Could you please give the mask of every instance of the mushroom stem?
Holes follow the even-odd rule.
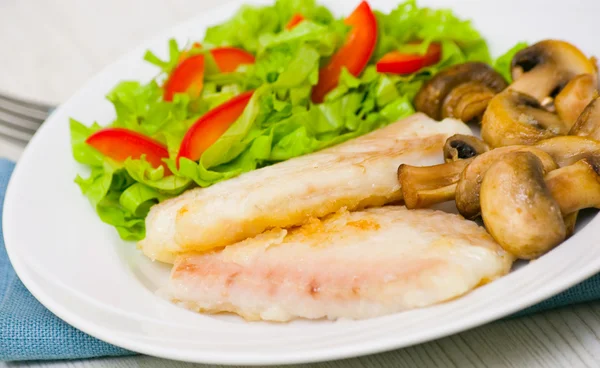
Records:
[[[433,166],[425,167],[419,167],[402,164],[398,169],[398,177],[406,207],[410,209],[423,208],[439,203],[453,200],[456,189],[456,184],[462,172],[469,164],[473,159],[472,158]]]
[[[595,140],[584,137],[572,136],[559,136],[540,141],[534,144],[535,147],[549,154],[559,167],[571,165],[597,151],[600,151],[600,142]]]
[[[546,97],[551,95],[552,91],[556,88],[557,84],[556,79],[564,79],[560,75],[560,73],[554,64],[544,64],[528,72],[522,72],[520,77],[513,82],[510,86],[511,89],[518,92],[529,95],[536,99],[540,103],[542,103]]]
[[[555,170],[547,174],[545,178],[546,183],[552,195],[556,200],[563,215],[565,216],[586,208],[600,208],[600,151],[595,154],[581,160],[572,165]]]
[[[559,207],[549,190],[544,180],[544,170],[541,160],[530,152],[514,152],[503,157],[491,166],[484,177],[481,188],[481,202],[482,218],[487,229],[497,242],[507,251],[522,259],[533,259],[538,257],[561,243],[566,237],[566,227]]]

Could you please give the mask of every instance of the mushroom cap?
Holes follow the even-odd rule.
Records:
[[[590,74],[581,74],[572,79],[556,97],[554,101],[555,108],[558,115],[568,128],[571,129],[583,111],[598,94],[598,85],[597,76]]]
[[[475,136],[460,134],[455,134],[447,139],[443,149],[445,162],[451,162],[459,160],[468,159],[477,156],[490,150],[489,146],[483,141]]]
[[[600,150],[600,141],[598,141],[584,137],[574,136],[559,136],[537,142],[533,146],[549,154],[559,167],[569,166],[582,159],[587,157]]]
[[[468,219],[473,219],[478,217],[481,212],[480,197],[481,184],[489,168],[496,162],[508,154],[516,152],[528,152],[538,157],[541,161],[544,172],[550,172],[558,167],[550,155],[535,147],[519,145],[505,147],[497,148],[474,158],[472,162],[463,170],[457,184],[455,196],[456,206],[460,214]]]
[[[504,156],[490,167],[483,180],[481,187],[481,206],[483,222],[494,239],[508,252],[522,259],[533,259],[539,257],[559,244],[566,238],[566,227],[559,206],[551,194],[544,180],[544,170],[541,160],[530,152],[515,152]]]
[[[575,46],[565,41],[549,39],[538,42],[516,53],[512,61],[511,68],[512,76],[514,81],[510,88],[534,97],[540,103],[547,97],[554,97],[571,79],[580,74],[591,74],[596,76],[596,64]]]
[[[597,97],[591,101],[583,111],[571,129],[569,134],[578,136],[587,137],[595,140],[600,141],[600,98]]]
[[[547,186],[559,205],[562,213],[566,216],[586,208],[600,208],[600,151],[598,151],[573,164],[548,173],[545,178]]]
[[[537,100],[530,96],[513,90],[511,87],[497,95],[491,100],[483,117],[481,131],[481,135],[484,141],[492,147],[499,147],[513,145],[527,145],[561,134],[565,134],[569,131],[557,115],[543,109]]]
[[[423,85],[417,94],[414,100],[415,106],[417,110],[426,114],[437,121],[445,118],[443,106],[448,96],[454,89],[463,84],[470,83],[465,89],[470,90],[476,85],[480,85],[487,88],[481,88],[486,94],[490,91],[497,93],[503,90],[507,87],[507,83],[501,75],[490,66],[481,62],[466,62],[468,63],[458,64],[441,71]],[[469,110],[469,114],[478,114],[471,111],[472,104],[479,100],[472,96],[467,100],[461,102],[460,96],[454,95],[449,99],[456,102],[448,103],[446,107],[446,111],[454,111],[450,107],[462,103],[462,107],[456,107],[457,111],[465,111]]]

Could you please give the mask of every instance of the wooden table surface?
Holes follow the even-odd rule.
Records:
[[[90,77],[127,50],[164,29],[215,5],[230,0],[99,0],[91,1],[69,0],[0,0],[0,77],[0,90],[20,96],[57,104],[67,99]],[[529,317],[497,322],[447,338],[392,352],[355,359],[302,366],[307,367],[483,367],[600,367],[600,301],[548,312]],[[83,361],[57,362],[0,363],[0,367],[168,367],[190,367],[194,365],[168,361],[145,356],[95,359]],[[0,141],[0,156],[17,159],[22,148]]]

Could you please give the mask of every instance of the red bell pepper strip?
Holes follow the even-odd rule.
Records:
[[[290,20],[286,26],[285,29],[287,30],[291,30],[300,23],[305,20],[304,16],[301,14],[295,14]]]
[[[98,131],[87,138],[86,143],[93,147],[104,155],[118,162],[123,162],[128,158],[135,159],[139,159],[142,155],[146,155],[146,160],[154,167],[164,166],[166,176],[172,174],[162,160],[164,158],[168,158],[169,154],[167,148],[159,142],[141,134],[133,131],[121,128],[107,128]]]
[[[185,58],[173,71],[164,85],[164,92],[163,99],[166,101],[172,101],[173,97],[176,93],[188,93],[193,99],[199,96],[203,87],[205,60],[204,55],[200,54]]]
[[[190,128],[184,137],[181,144],[176,161],[178,166],[181,157],[187,158],[193,161],[198,161],[204,152],[225,133],[230,126],[241,116],[253,94],[254,91],[248,91],[237,96],[214,108],[198,119]]]
[[[254,64],[256,58],[251,54],[242,49],[233,47],[222,47],[211,50],[211,53],[220,71],[224,73],[234,72],[240,65],[245,64]]]
[[[364,0],[345,21],[345,24],[353,27],[348,36],[345,44],[334,54],[329,62],[324,68],[320,70],[318,84],[313,88],[312,97],[313,102],[318,103],[322,102],[326,94],[337,86],[342,67],[346,67],[352,75],[357,76],[362,72],[367,65],[375,49],[377,38],[377,21],[368,3]]]
[[[384,55],[380,61],[376,65],[377,71],[381,73],[406,74],[411,74],[416,72],[425,67],[436,64],[440,61],[442,52],[441,45],[438,43],[431,43],[429,46],[427,51],[424,55],[403,53],[398,51],[393,51]]]

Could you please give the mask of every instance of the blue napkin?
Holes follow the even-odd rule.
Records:
[[[0,361],[35,360],[78,359],[95,357],[132,355],[132,352],[108,344],[89,336],[65,323],[40,304],[27,290],[16,275],[8,259],[3,240],[3,235],[0,229]],[[516,314],[510,317],[520,316],[577,303],[600,299],[600,274],[550,299]],[[0,158],[0,209],[3,205],[6,187],[14,166],[12,162]],[[0,224],[2,220],[2,215],[0,211]]]

